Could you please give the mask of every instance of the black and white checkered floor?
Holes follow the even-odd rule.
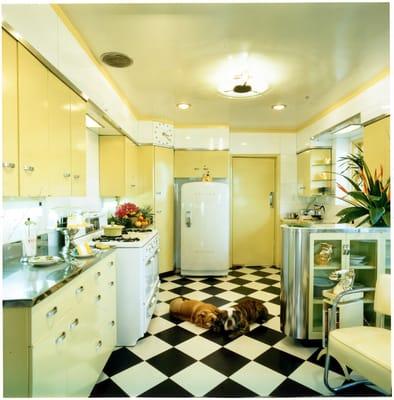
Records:
[[[116,348],[108,361],[98,382],[91,393],[91,397],[286,397],[294,397],[331,395],[323,383],[323,368],[324,358],[317,360],[320,348],[303,346],[280,333],[279,312],[280,274],[278,269],[270,267],[243,267],[231,270],[227,277],[187,278],[175,275],[162,279],[159,300],[147,334],[133,347]],[[264,324],[253,324],[249,333],[233,340],[186,322],[172,319],[169,314],[169,301],[178,296],[206,301],[219,307],[228,306],[246,296],[263,300],[270,313],[270,319]],[[361,396],[382,395],[366,386],[356,386],[340,395]],[[332,384],[340,384],[344,380],[340,366],[333,364]]]

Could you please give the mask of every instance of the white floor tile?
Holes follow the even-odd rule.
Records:
[[[199,327],[192,323],[188,321],[185,321],[177,325],[197,335],[199,335],[207,331],[209,329]]]
[[[203,301],[204,300],[210,297],[212,297],[213,296],[209,294],[204,292],[199,291],[195,291],[184,295],[183,297],[190,299]]]
[[[159,316],[163,315],[167,313],[169,313],[169,304],[164,302],[158,302],[156,305],[154,312],[155,315]]]
[[[226,379],[224,375],[209,367],[199,362],[196,362],[187,368],[179,372],[170,378],[198,398],[203,396]]]
[[[215,296],[230,301],[235,301],[245,297],[243,294],[238,293],[230,291],[226,291]]]
[[[161,291],[163,292],[159,292],[159,300],[163,302],[170,300],[172,300],[174,298],[179,297],[179,295],[175,293],[168,291]]]
[[[293,339],[289,337],[285,337],[285,338],[276,343],[273,347],[274,347],[281,350],[293,355],[299,358],[306,360],[317,350],[317,347],[307,347],[303,346]]]
[[[266,301],[265,305],[267,308],[269,312],[269,314],[274,315],[280,315],[280,307],[279,305],[267,302]]]
[[[274,284],[271,286],[275,287],[280,288],[281,286],[280,282]]]
[[[263,325],[279,332],[281,332],[280,325],[280,319],[277,315],[276,317],[270,319],[270,320],[263,324]]]
[[[128,347],[128,349],[144,360],[146,360],[164,351],[168,350],[171,346],[165,342],[158,338],[154,336],[149,336],[145,338],[138,341],[134,347]]]
[[[238,272],[245,274],[250,274],[256,271],[257,270],[245,267],[240,268],[235,271]],[[243,278],[243,277],[244,276],[240,277]]]
[[[177,275],[172,275],[164,278],[164,281],[169,281],[169,282],[183,278],[180,275],[176,274]]]
[[[187,287],[194,290],[200,290],[208,287],[211,285],[204,284],[206,283],[198,282],[193,282],[193,283],[185,285]]]
[[[280,282],[281,278],[280,279],[280,274],[274,274],[264,277],[266,278],[278,281]]]
[[[238,287],[239,285],[234,284],[230,282],[223,282],[216,284],[215,287],[218,288],[225,290],[231,290]]]
[[[165,375],[147,363],[143,362],[121,372],[111,377],[112,380],[124,391],[131,397],[137,396],[145,391],[167,379],[166,375]]]
[[[104,372],[102,372],[99,377],[96,383],[99,383],[109,378],[108,377]]]
[[[244,335],[223,346],[226,348],[251,360],[253,360],[261,354],[270,348],[271,346],[254,339]]]
[[[148,332],[154,335],[160,332],[175,326],[175,324],[163,318],[157,317],[156,318],[152,318],[148,327]]]
[[[181,286],[181,285],[174,283],[170,281],[166,282],[164,282],[160,284],[160,288],[163,290],[171,290]]]
[[[278,295],[267,292],[261,291],[257,291],[255,292],[250,294],[249,297],[250,297],[265,301],[269,301],[276,297]]]
[[[281,383],[286,379],[286,376],[280,374],[275,371],[253,361],[252,361],[230,376],[231,379],[240,384],[248,388],[261,396],[267,396]]]
[[[330,396],[333,394],[325,387],[323,379],[324,368],[306,361],[298,367],[293,373],[289,375],[289,378],[320,393],[321,394],[326,396]],[[334,386],[340,386],[344,381],[344,377],[340,375],[330,371],[329,379],[330,383]]]
[[[174,347],[182,351],[186,354],[198,360],[200,360],[217,350],[221,347],[221,346],[209,340],[199,336],[196,336]]]
[[[262,271],[266,273],[276,274],[280,274],[280,269],[273,268],[271,267],[266,267],[268,268],[263,268]]]
[[[267,287],[269,286],[263,283],[257,282],[250,282],[242,286],[245,287],[257,290],[262,290]]]
[[[261,279],[261,276],[259,276],[251,274],[248,274],[244,275],[240,278],[248,281],[255,281]]]

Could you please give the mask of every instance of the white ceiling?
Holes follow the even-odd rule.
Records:
[[[63,10],[80,33],[97,59],[103,52],[120,51],[134,59],[134,65],[125,69],[106,67],[112,78],[128,99],[137,115],[144,119],[157,119],[173,121],[177,125],[229,125],[232,131],[254,129],[295,129],[312,117],[350,93],[389,66],[389,3],[293,3],[289,4],[72,4],[62,5]],[[247,51],[250,58],[257,56],[263,64],[261,72],[269,81],[270,89],[259,97],[252,99],[227,99],[218,94],[214,82],[219,66],[231,55],[236,55]],[[182,101],[190,103],[193,107],[187,111],[176,110],[175,104]],[[271,105],[279,102],[288,105],[283,112],[272,111]]]

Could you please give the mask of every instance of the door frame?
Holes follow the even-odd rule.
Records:
[[[230,262],[233,266],[233,248],[232,244],[233,234],[233,225],[232,227],[233,214],[233,158],[249,158],[274,159],[274,210],[275,208],[274,217],[274,232],[273,265],[279,266],[281,262],[281,243],[280,220],[280,163],[279,154],[230,154],[231,158],[231,162],[229,178],[230,182],[230,244],[231,242],[230,251]]]

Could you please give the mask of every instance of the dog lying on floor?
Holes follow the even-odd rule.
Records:
[[[212,304],[206,303],[196,300],[185,299],[180,297],[173,299],[170,303],[170,315],[178,319],[191,322],[200,327],[210,329],[217,317],[219,310],[216,306]]]
[[[249,332],[249,325],[254,322],[262,323],[268,319],[268,311],[262,301],[250,298],[244,298],[235,305],[231,307],[221,310],[216,318],[212,327],[213,331],[218,332],[224,332],[228,333],[229,338],[233,339],[245,333]]]

